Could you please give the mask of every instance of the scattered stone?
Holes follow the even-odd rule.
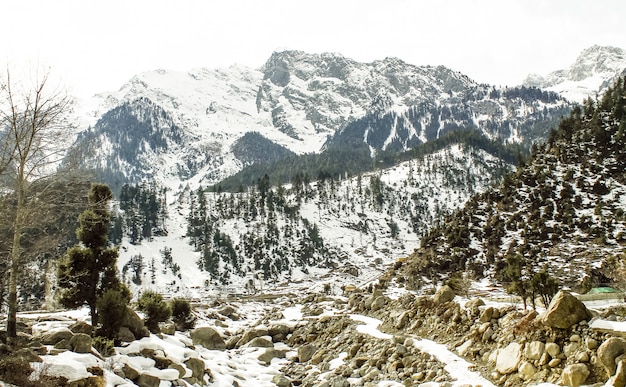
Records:
[[[156,376],[144,373],[144,374],[139,375],[139,376],[136,381],[137,386],[142,387],[159,387],[160,383],[160,379]]]
[[[562,375],[563,383],[568,386],[577,387],[583,384],[587,379],[590,373],[588,368],[585,364],[577,363],[566,366],[563,370]]]
[[[288,378],[283,375],[275,375],[272,379],[272,383],[273,383],[278,387],[289,387],[291,386],[291,382]]]
[[[552,358],[556,358],[559,354],[560,352],[560,348],[558,344],[554,343],[546,343],[545,346],[545,352],[549,354]]]
[[[598,358],[606,370],[609,376],[614,375],[617,367],[616,358],[626,353],[626,340],[618,337],[612,337],[608,339],[598,348],[597,353]]]
[[[57,328],[49,331],[43,334],[40,340],[42,344],[47,345],[54,345],[63,340],[70,340],[75,335],[70,329],[66,328]]]
[[[124,373],[125,378],[127,378],[133,381],[137,380],[138,379],[140,374],[139,371],[134,368],[125,362],[122,368],[122,372]]]
[[[448,285],[444,285],[444,286],[439,288],[435,294],[433,300],[433,302],[437,305],[439,305],[453,300],[455,296],[454,292]]]
[[[492,320],[494,309],[493,307],[488,307],[484,309],[480,315],[479,320],[480,323],[486,323]]]
[[[169,323],[163,323],[159,324],[159,327],[162,334],[173,335],[175,334],[176,330],[176,324],[172,322],[167,322]]]
[[[248,347],[256,347],[269,348],[273,348],[274,346],[270,336],[264,336],[262,337],[257,337],[253,339],[248,343],[247,344]]]
[[[93,334],[93,327],[88,323],[84,321],[77,321],[77,322],[73,324],[68,327],[73,333],[84,333],[90,336]]]
[[[92,337],[84,333],[77,333],[71,338],[70,343],[72,347],[73,352],[80,353],[90,353],[92,346]]]
[[[298,348],[298,356],[299,362],[306,362],[310,360],[318,349],[317,347],[311,344],[307,344]]]
[[[521,359],[521,345],[515,342],[511,342],[507,347],[498,350],[496,364],[496,370],[501,374],[506,375],[512,373],[517,370]]]
[[[205,348],[211,350],[221,350],[225,349],[226,345],[225,341],[218,332],[214,329],[210,327],[200,327],[190,331],[190,337],[195,345],[201,345]]]
[[[533,341],[529,343],[528,343],[525,348],[525,356],[527,359],[534,360],[539,360],[544,352],[545,348],[545,344],[543,342],[537,341]]]
[[[200,380],[203,378],[205,371],[205,367],[206,367],[205,363],[202,359],[196,358],[191,358],[184,362],[186,367],[190,369],[192,372],[192,377],[197,379]]]
[[[518,371],[519,376],[524,380],[529,380],[536,374],[537,370],[533,365],[533,364],[527,361],[522,361],[519,366]]]
[[[285,358],[286,352],[288,351],[284,350],[279,350],[272,348],[267,348],[264,353],[259,356],[258,359],[262,362],[266,364],[270,364],[273,358]]]

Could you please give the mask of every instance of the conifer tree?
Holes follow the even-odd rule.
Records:
[[[89,206],[79,217],[80,225],[76,232],[80,243],[71,247],[60,261],[57,274],[61,291],[60,301],[63,306],[72,308],[87,304],[90,308],[92,323],[94,327],[98,324],[97,303],[98,297],[108,289],[124,290],[117,274],[116,263],[118,255],[118,249],[110,246],[108,240],[108,232],[110,217],[108,206],[113,195],[109,187],[103,184],[93,184],[88,196]]]

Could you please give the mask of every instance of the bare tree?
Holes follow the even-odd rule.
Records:
[[[35,222],[39,222],[45,214],[40,212],[35,219],[32,215],[43,208],[35,205],[38,199],[33,197],[33,192],[48,193],[52,187],[57,187],[57,180],[53,179],[71,141],[71,127],[69,119],[71,111],[72,102],[68,95],[49,85],[49,72],[35,79],[30,86],[26,86],[11,79],[11,72],[7,70],[5,79],[0,82],[0,127],[3,131],[4,142],[0,148],[0,169],[6,189],[12,196],[10,212],[12,216],[10,251],[8,259],[8,303],[7,336],[10,340],[16,337],[17,290],[18,279],[23,262],[24,254],[22,247],[24,234]]]

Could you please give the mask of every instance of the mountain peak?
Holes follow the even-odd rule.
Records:
[[[579,102],[592,95],[602,93],[606,87],[612,83],[626,68],[626,52],[620,47],[594,45],[583,50],[572,65],[567,69],[556,70],[546,75],[530,74],[523,83],[526,86],[532,86],[546,89],[557,92],[569,99]]]

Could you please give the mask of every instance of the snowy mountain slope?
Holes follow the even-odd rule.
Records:
[[[132,244],[125,238],[118,262],[120,271],[133,289],[151,288],[166,294],[175,294],[193,298],[215,293],[245,293],[248,282],[252,281],[255,287],[276,288],[289,284],[290,289],[320,287],[327,281],[337,287],[348,284],[361,284],[374,279],[398,258],[408,256],[419,243],[419,238],[438,219],[463,205],[472,193],[483,191],[502,174],[512,168],[486,152],[462,145],[453,145],[418,160],[409,161],[389,169],[339,181],[329,180],[281,188],[272,188],[263,193],[254,188],[243,193],[201,193],[188,189],[169,197],[167,234]],[[171,257],[180,270],[176,273],[164,261],[162,252],[171,248]],[[142,265],[135,281],[131,261],[141,255]]]
[[[423,238],[420,249],[412,255],[403,275],[408,282],[418,287],[427,277],[436,282],[460,273],[506,285],[516,281],[528,281],[543,270],[552,278],[558,279],[560,285],[581,291],[602,284],[623,283],[622,264],[624,237],[626,230],[626,187],[625,183],[626,157],[624,150],[624,81],[620,80],[600,98],[598,106],[588,104],[575,108],[571,116],[563,120],[558,130],[553,133],[546,144],[537,148],[527,163],[512,174],[505,177],[500,186],[470,199],[463,210],[446,219]]]
[[[618,76],[623,75],[626,70],[626,52],[621,48],[596,45],[582,51],[576,60],[568,69],[558,70],[544,76],[531,73],[523,83],[526,86],[538,87],[547,90],[554,91],[573,101],[581,102],[588,97],[594,98],[604,92],[615,80]]]
[[[501,90],[477,84],[465,76],[444,67],[414,66],[394,58],[362,64],[337,54],[307,54],[296,50],[273,53],[264,66],[258,70],[237,66],[221,69],[198,69],[185,72],[158,70],[137,75],[118,91],[100,94],[85,104],[84,129],[74,147],[88,165],[97,166],[105,181],[115,183],[153,178],[175,187],[190,179],[206,185],[216,183],[253,162],[265,162],[291,154],[315,153],[332,146],[341,147],[356,140],[371,149],[372,154],[383,150],[401,151],[436,138],[452,130],[478,129],[489,138],[508,143],[531,143],[545,137],[548,130],[569,108],[568,103],[551,94],[532,89]],[[162,133],[159,121],[149,117],[162,117],[173,130],[167,148],[156,142],[151,133]],[[366,123],[368,128],[345,129],[357,122]],[[146,126],[137,133],[129,123]],[[241,140],[252,132],[256,141]],[[132,142],[124,140],[130,136],[138,139]],[[246,157],[250,152],[258,156],[252,158]]]

